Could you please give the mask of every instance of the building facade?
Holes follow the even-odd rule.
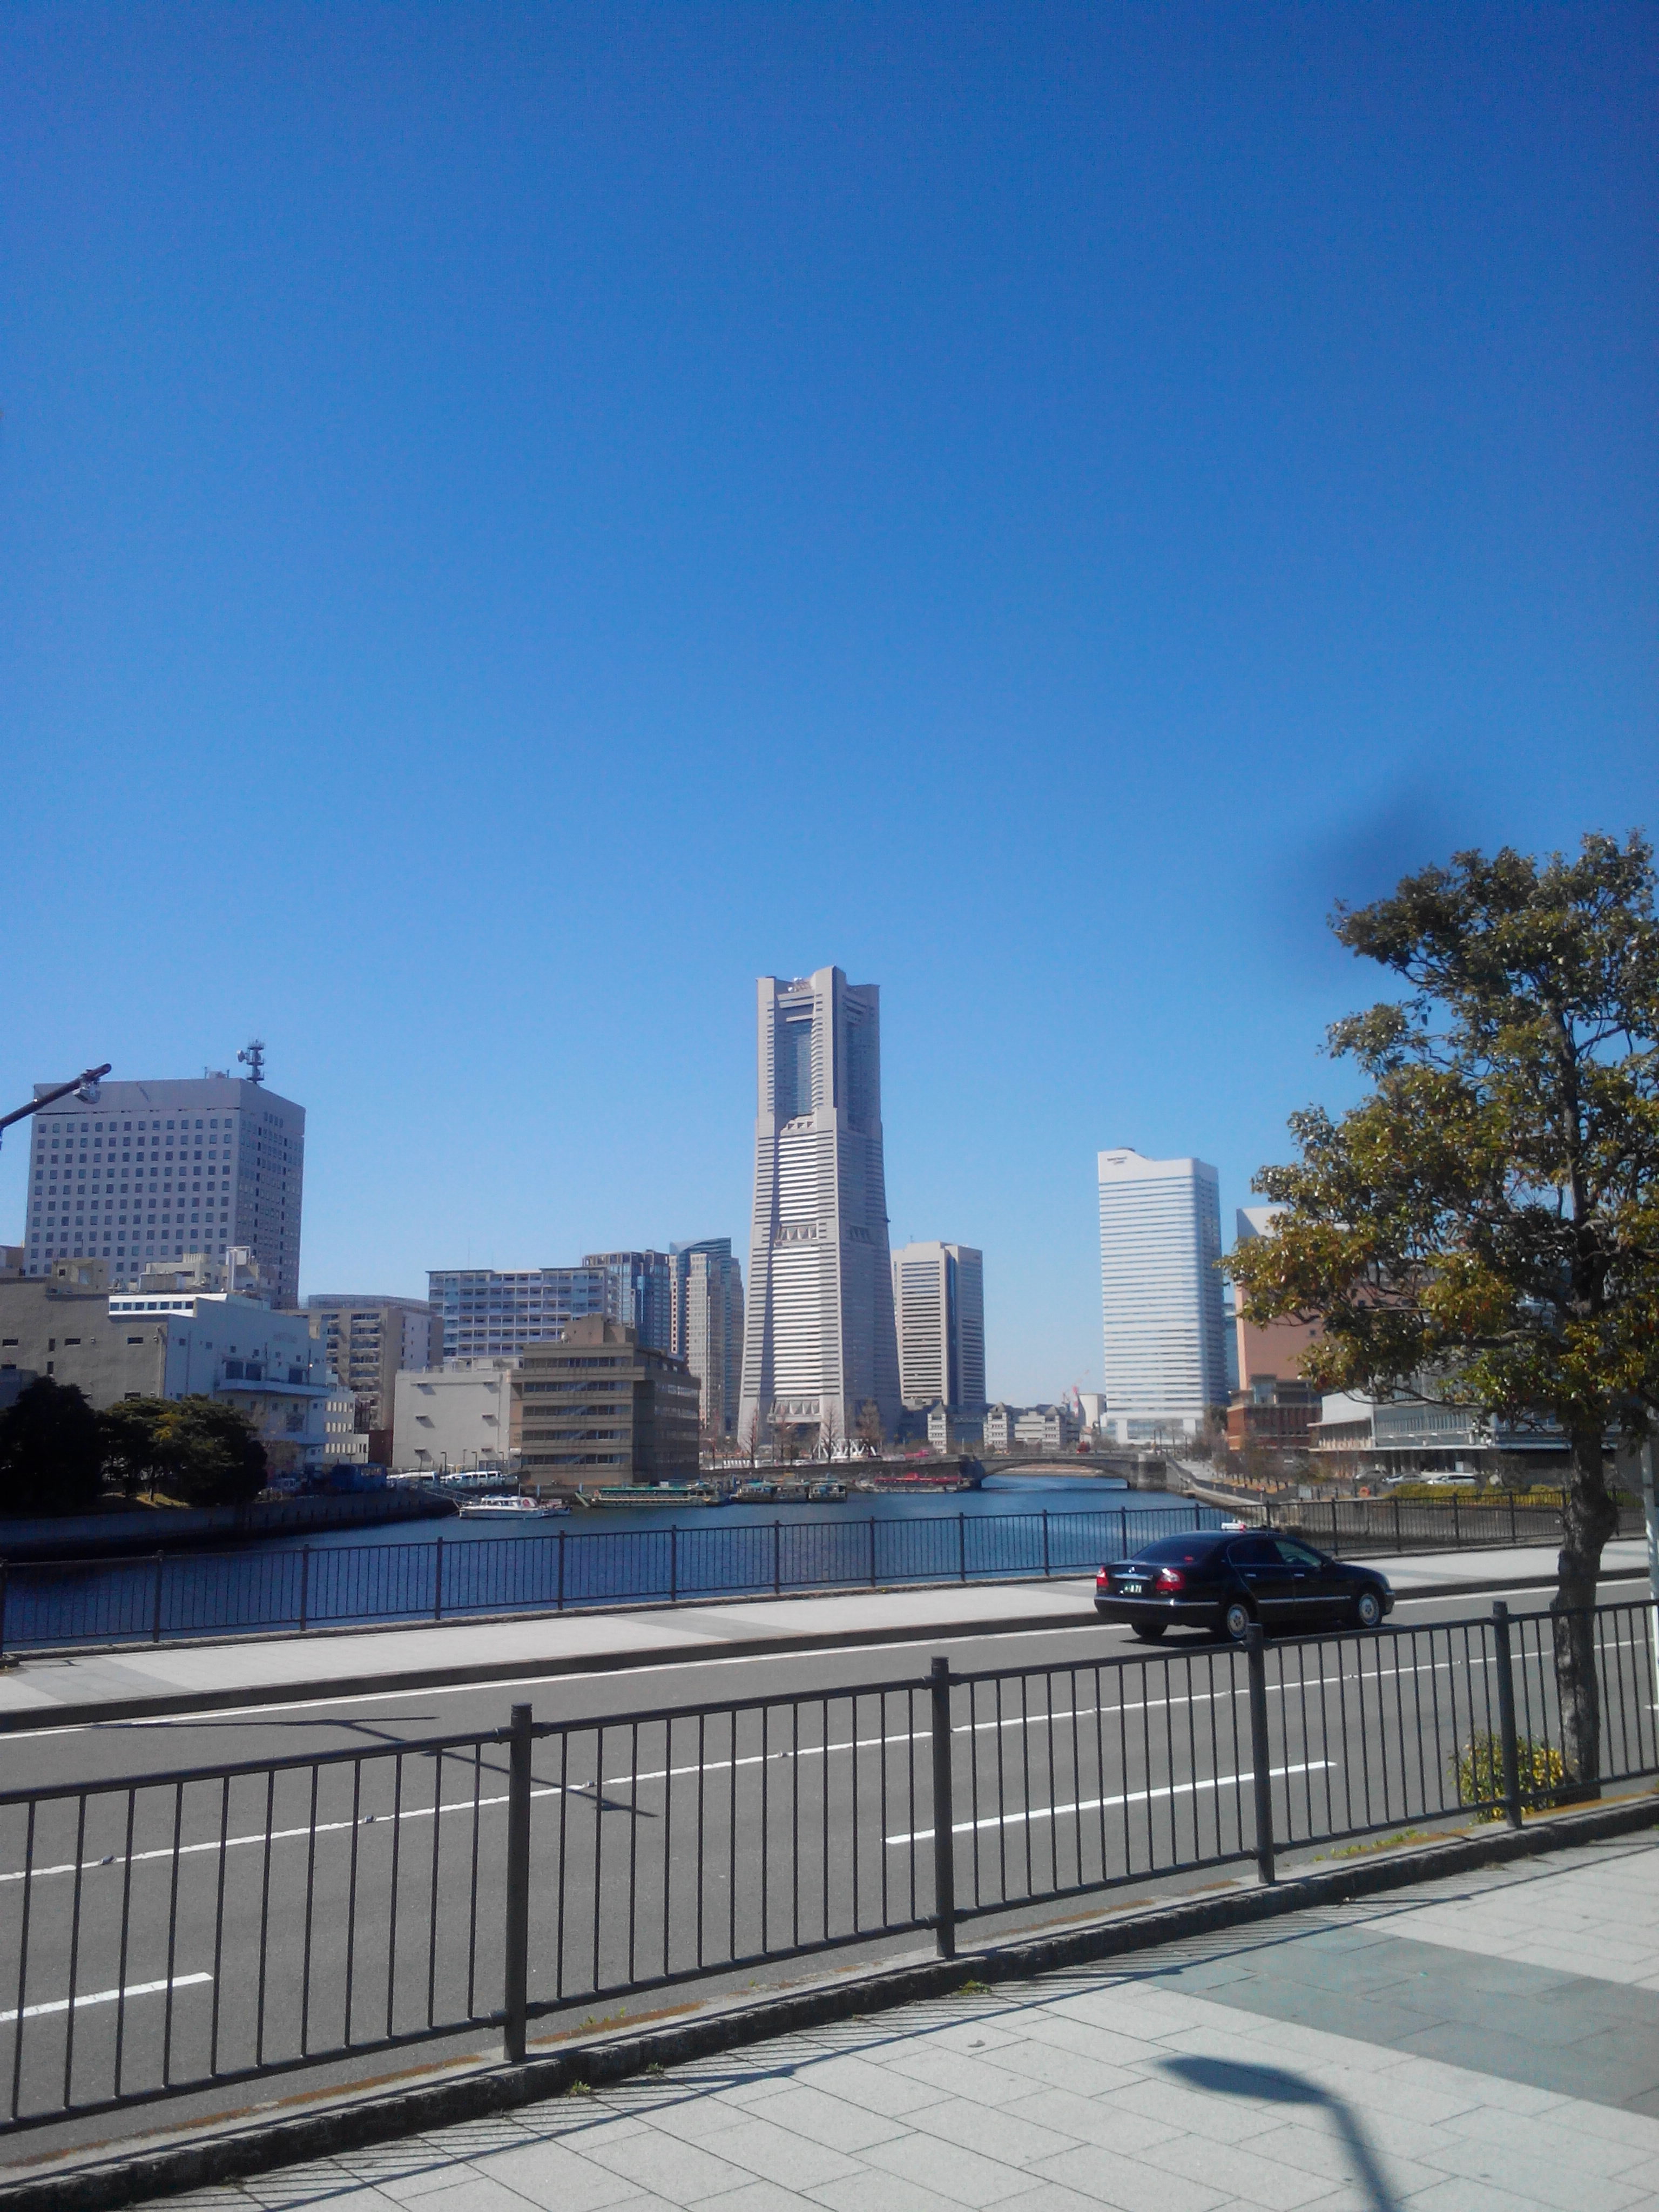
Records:
[[[600,1270],[605,1277],[604,1317],[635,1329],[640,1343],[665,1352],[673,1352],[672,1265],[671,1254],[649,1250],[585,1255],[583,1267]]]
[[[673,1348],[672,1263],[671,1255],[648,1250],[588,1255],[580,1267],[517,1270],[471,1269],[428,1271],[428,1303],[441,1322],[441,1358],[518,1357],[533,1345],[558,1340],[572,1321],[594,1316],[635,1328],[641,1341],[666,1352]]]
[[[0,1281],[0,1370],[29,1371],[76,1388],[100,1411],[125,1398],[208,1396],[237,1406],[265,1446],[271,1474],[312,1474],[331,1463],[364,1459],[363,1442],[340,1430],[339,1394],[304,1317],[224,1293],[112,1293],[102,1261],[70,1261],[51,1275]]]
[[[306,1302],[313,1328],[323,1346],[328,1367],[353,1400],[353,1429],[367,1438],[368,1456],[378,1465],[395,1465],[395,1380],[398,1371],[439,1367],[442,1358],[442,1323],[428,1302],[395,1297],[312,1294]]]
[[[1103,1378],[1107,1407],[1101,1433],[1118,1443],[1174,1443],[1202,1434],[1208,1413],[1227,1402],[1218,1176],[1214,1167],[1194,1158],[1149,1160],[1127,1146],[1098,1154],[1098,1200],[1103,1303]]]
[[[398,1370],[393,1379],[393,1465],[398,1472],[440,1474],[509,1471],[517,1458],[516,1404],[512,1386],[517,1362],[508,1357],[461,1361],[441,1368]]]
[[[738,1436],[744,1442],[777,1419],[816,1427],[834,1442],[856,1434],[861,1407],[873,1403],[890,1433],[899,1419],[900,1401],[880,1109],[879,992],[877,986],[850,986],[839,969],[825,968],[804,979],[760,978],[757,988],[757,1099],[755,1185]]]
[[[921,1409],[939,1401],[951,1409],[977,1415],[986,1405],[982,1253],[973,1248],[933,1242],[908,1244],[892,1254],[892,1278],[902,1401],[908,1409]]]
[[[101,1083],[91,1103],[71,1093],[33,1117],[26,1238],[27,1273],[40,1277],[58,1258],[97,1258],[109,1262],[112,1281],[135,1287],[145,1265],[242,1245],[252,1250],[272,1305],[297,1305],[304,1159],[305,1109],[253,1081],[218,1073],[175,1081]]]
[[[441,1356],[444,1361],[518,1356],[533,1345],[558,1340],[572,1320],[589,1316],[605,1317],[611,1282],[603,1267],[587,1267],[501,1271],[489,1268],[428,1271],[428,1302],[441,1323]]]
[[[741,1389],[744,1308],[741,1268],[727,1237],[671,1244],[672,1351],[684,1360],[701,1387],[701,1421],[704,1434],[712,1439],[736,1434]]]
[[[562,1342],[527,1351],[513,1380],[524,1484],[539,1489],[648,1483],[691,1480],[698,1470],[699,1413],[697,1383],[684,1359],[640,1342],[633,1328],[595,1316],[572,1322]]]

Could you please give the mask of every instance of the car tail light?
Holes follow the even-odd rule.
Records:
[[[1110,1575],[1109,1568],[1103,1567],[1097,1574],[1097,1589],[1109,1589]]]
[[[1181,1571],[1171,1567],[1163,1567],[1158,1573],[1156,1587],[1163,1590],[1173,1590],[1184,1587],[1185,1577]]]

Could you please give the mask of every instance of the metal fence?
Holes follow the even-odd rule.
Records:
[[[467,2033],[498,2033],[512,2061],[538,2021],[572,2022],[604,2001],[929,1932],[947,1955],[964,1926],[1020,1919],[1131,1881],[1252,1861],[1272,1881],[1277,1852],[1455,1816],[1519,1820],[1564,1787],[1549,1614],[1510,1617],[1501,1604],[1488,1616],[1430,1626],[1103,1658],[1049,1668],[931,1673],[866,1687],[536,1724],[526,1705],[492,1733],[0,1795],[0,2049],[11,2130]],[[1604,1781],[1656,1772],[1654,1609],[1631,1602],[1595,1613]]]
[[[119,1559],[0,1562],[0,1650],[21,1651],[336,1628],[350,1624],[461,1619],[849,1589],[1081,1574],[1159,1535],[1221,1524],[1221,1512],[1206,1504],[886,1518],[858,1516],[733,1523],[715,1516],[695,1527],[521,1533],[499,1537],[250,1551],[164,1553]],[[1272,1525],[1295,1528],[1328,1548],[1351,1553],[1557,1541],[1560,1518],[1548,1509],[1462,1509],[1406,1505],[1349,1500],[1271,1508]]]
[[[1257,1501],[1240,1501],[1240,1516],[1303,1537],[1332,1553],[1349,1555],[1446,1549],[1498,1548],[1559,1542],[1562,1515],[1557,1506],[1518,1504],[1514,1495],[1461,1499],[1454,1490],[1447,1503],[1381,1498],[1294,1499],[1267,1496]],[[1628,1537],[1642,1535],[1644,1525],[1640,1504],[1620,1505],[1616,1534]]]
[[[275,1629],[302,1632],[358,1622],[448,1620],[806,1591],[1090,1573],[1102,1562],[1158,1536],[1221,1523],[1214,1508],[1183,1504],[1160,1508],[896,1517],[854,1516],[732,1523],[716,1515],[694,1527],[580,1530],[407,1542],[216,1553],[159,1553],[138,1559],[0,1564],[0,1649],[14,1650],[219,1637]]]

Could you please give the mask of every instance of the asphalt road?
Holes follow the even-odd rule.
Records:
[[[0,2079],[26,2113],[295,2059],[313,2051],[402,2044],[435,2023],[479,2034],[501,2001],[507,1753],[477,1739],[522,1701],[559,1731],[537,1742],[532,1775],[531,1997],[571,2027],[632,1985],[777,1973],[780,1961],[861,1939],[876,1953],[914,1948],[933,1900],[934,1828],[927,1644],[653,1668],[45,1732],[9,1745],[7,1787],[64,1790],[35,1808],[0,1808]],[[953,1692],[951,1804],[957,1902],[985,1930],[1130,1883],[1225,1864],[1253,1846],[1253,1777],[1245,1661],[1231,1649],[1173,1636],[1155,1653],[1090,1619],[1079,1630],[945,1642],[953,1668],[981,1677]],[[1481,1635],[1455,1626],[1491,1609],[1468,1597],[1401,1603],[1392,1619],[1409,1637],[1337,1638],[1269,1647],[1269,1758],[1277,1835],[1292,1844],[1455,1810],[1454,1753],[1497,1725],[1494,1678]],[[304,1762],[279,1773],[179,1782],[177,1770],[276,1759]],[[1553,1697],[1548,1667],[1522,1654],[1525,1693],[1541,1714]],[[1507,1597],[1513,1611],[1543,1607],[1544,1590]],[[118,1777],[155,1777],[132,1790],[97,1788]]]

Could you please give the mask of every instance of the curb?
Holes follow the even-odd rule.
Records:
[[[598,2087],[817,2026],[959,1992],[966,1981],[1017,1982],[1200,1936],[1411,1886],[1415,1882],[1602,1841],[1659,1826],[1659,1796],[1649,1796],[1485,1836],[1468,1835],[1351,1866],[1303,1875],[1270,1887],[1196,1899],[1115,1920],[864,1975],[761,2000],[674,2026],[598,2038],[514,2067],[495,2065],[437,2084],[356,2100],[155,2151],[138,2153],[0,2186],[0,2212],[113,2212],[149,2198],[228,2181],[558,2097],[579,2085]]]
[[[399,1692],[482,1682],[550,1680],[568,1674],[617,1673],[731,1658],[922,1643],[934,1638],[1058,1632],[1098,1626],[1091,1607],[1073,1616],[1051,1613],[839,1631],[714,1640],[694,1638],[648,1651],[599,1652],[547,1658],[495,1661],[352,1674],[214,1692],[192,1691],[0,1711],[0,1736],[105,1723]],[[1396,1592],[1396,1602],[1541,1587],[1536,1572],[1522,1576],[1441,1582]],[[979,1588],[1039,1587],[1050,1589],[1087,1577],[1060,1576],[982,1584]],[[636,1609],[639,1616],[672,1619],[704,1602],[711,1608],[731,1601],[711,1600],[669,1607]],[[1616,1571],[1601,1577],[1601,1585],[1649,1580],[1645,1567]],[[441,1626],[482,1626],[525,1621],[523,1613]],[[937,1590],[939,1583],[884,1586],[881,1595]],[[568,1613],[529,1618],[605,1618],[602,1613],[576,1616]],[[205,1643],[161,1648],[198,1650],[216,1648]],[[846,1592],[817,1592],[799,1596],[839,1597]],[[132,1646],[106,1647],[111,1656]],[[73,1656],[97,1656],[77,1646]],[[41,1658],[58,1656],[43,1651],[26,1656]]]

